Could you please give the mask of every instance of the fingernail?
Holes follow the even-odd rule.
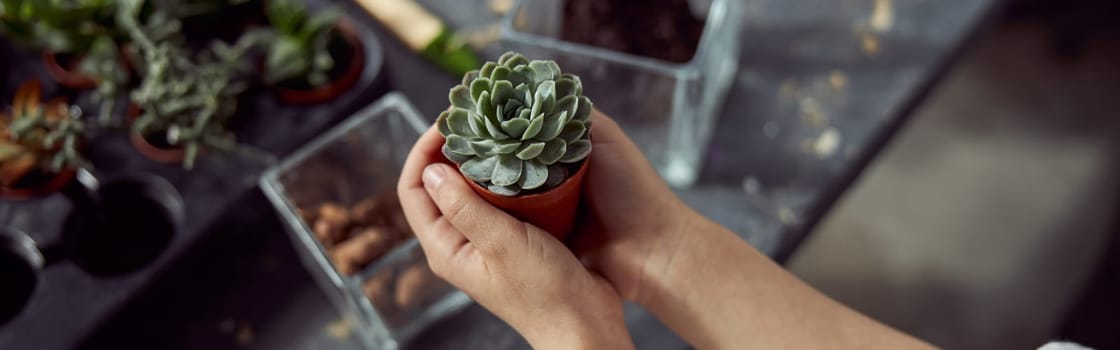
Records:
[[[430,164],[423,170],[422,180],[427,188],[431,190],[439,187],[446,178],[446,171],[443,166],[436,164]]]

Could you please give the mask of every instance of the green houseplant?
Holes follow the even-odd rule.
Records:
[[[263,72],[265,81],[275,87],[281,99],[289,103],[302,104],[321,103],[335,98],[353,86],[361,75],[365,62],[364,47],[352,25],[347,22],[338,8],[332,7],[311,15],[302,0],[269,0],[264,8],[271,27],[264,31],[269,38]]]
[[[215,40],[207,50],[192,56],[177,34],[179,21],[157,12],[142,26],[137,18],[141,1],[128,0],[128,7],[119,14],[118,22],[127,30],[135,45],[140,59],[138,66],[141,84],[129,94],[133,105],[130,109],[132,140],[137,149],[151,159],[164,162],[181,162],[186,169],[192,169],[200,153],[207,148],[227,153],[239,148],[225,125],[237,110],[237,97],[246,90],[245,76],[250,69],[243,56],[259,42],[259,35],[246,35],[232,46]]]
[[[445,139],[443,150],[444,156],[456,164],[478,193],[495,205],[526,221],[538,225],[562,240],[571,229],[579,199],[579,189],[592,148],[590,140],[590,116],[593,106],[590,99],[582,95],[582,85],[579,76],[563,73],[558,65],[551,61],[532,61],[519,54],[511,52],[502,55],[498,61],[485,63],[480,70],[466,73],[461,84],[451,89],[449,96],[451,107],[437,118],[438,129]]]
[[[0,24],[6,37],[25,47],[43,52],[47,69],[54,79],[64,86],[76,89],[91,89],[103,84],[121,84],[127,77],[120,77],[125,71],[116,40],[121,35],[113,20],[117,7],[117,0],[3,0],[0,4]],[[103,68],[111,65],[115,69],[109,70]]]
[[[36,79],[20,85],[9,113],[0,114],[0,197],[19,199],[24,199],[55,192],[63,186],[73,177],[75,168],[90,167],[79,151],[87,130],[79,110],[59,98],[43,105],[40,99],[40,83]]]

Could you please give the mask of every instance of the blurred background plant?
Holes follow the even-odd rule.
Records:
[[[41,85],[36,79],[22,84],[16,94],[10,112],[0,115],[0,185],[10,186],[28,174],[37,169],[47,172],[56,173],[68,168],[87,168],[91,166],[78,150],[86,134],[87,129],[81,118],[81,110],[70,105],[63,99],[56,99],[46,104],[41,103]]]
[[[329,74],[336,63],[330,52],[330,46],[336,35],[335,23],[341,16],[341,10],[333,7],[311,14],[301,0],[269,0],[266,6],[266,14],[272,27],[262,30],[269,37],[265,63],[265,81],[272,84],[301,79],[313,87],[323,86],[331,81]]]

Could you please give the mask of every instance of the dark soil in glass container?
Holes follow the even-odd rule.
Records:
[[[675,63],[686,63],[695,55],[704,28],[705,20],[693,16],[687,0],[567,0],[564,11],[562,38],[564,40]]]

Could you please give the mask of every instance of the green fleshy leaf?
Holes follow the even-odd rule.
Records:
[[[559,113],[559,111],[566,111],[569,116],[575,116],[578,111],[579,98],[576,96],[565,96],[557,101],[554,112],[552,113]]]
[[[481,115],[488,117],[488,114],[493,114],[496,110],[493,104],[488,91],[484,91],[477,100],[477,107],[475,112]]]
[[[449,160],[456,164],[462,164],[469,160],[474,159],[474,157],[466,155],[461,155],[451,151],[449,147],[445,144],[441,149],[441,153]]]
[[[476,108],[475,104],[473,101],[470,90],[466,86],[458,85],[451,89],[449,95],[449,100],[452,106],[469,110],[472,110]]]
[[[529,67],[534,71],[537,82],[543,80],[551,81],[555,80],[556,76],[554,71],[549,66],[547,61],[534,61],[529,63]]]
[[[500,56],[497,62],[497,64],[501,65],[505,65],[505,63],[509,61],[512,58],[519,55],[517,52],[511,51],[507,51]]]
[[[578,84],[575,80],[564,78],[561,79],[556,82],[556,92],[558,97],[559,95],[562,99],[567,97],[578,96],[580,91]]]
[[[515,93],[513,84],[508,81],[497,81],[493,84],[491,100],[492,104],[496,106],[504,106],[507,100],[509,100]],[[501,115],[498,116],[500,119]]]
[[[510,75],[509,80],[515,86],[522,84],[528,85],[532,85],[536,80],[536,75],[530,67],[526,66],[518,66],[513,69]]]
[[[511,154],[517,151],[521,146],[521,142],[517,141],[505,141],[497,143],[498,147],[498,154]]]
[[[548,165],[548,177],[545,184],[546,187],[551,188],[558,186],[564,182],[568,176],[568,173],[565,167],[558,164]]]
[[[551,165],[555,163],[566,154],[567,148],[567,143],[560,139],[554,139],[547,142],[543,151],[536,159],[546,165]]]
[[[470,95],[472,99],[478,101],[482,93],[490,90],[491,86],[491,81],[487,78],[480,78],[470,83]]]
[[[549,176],[548,166],[536,161],[526,161],[524,164],[524,170],[518,184],[523,190],[531,190],[539,188],[545,184]]]
[[[524,162],[513,155],[502,155],[498,157],[497,164],[492,174],[490,181],[493,184],[499,186],[510,186],[516,184],[522,175],[523,167]]]
[[[489,133],[486,129],[483,119],[485,117],[477,113],[470,113],[470,121],[469,125],[472,132],[475,135],[482,138],[490,138],[491,135]]]
[[[486,128],[490,134],[493,139],[498,140],[504,140],[512,138],[504,133],[501,129],[500,125],[501,125],[497,115],[501,112],[500,107],[496,107],[495,112],[490,115],[486,115],[484,119]]]
[[[480,159],[481,158],[474,158],[462,163],[460,167],[460,172],[466,177],[477,182],[483,182],[490,181],[498,160],[497,156]]]
[[[551,81],[545,81],[537,86],[537,89],[534,96],[534,107],[533,116],[541,112],[551,113],[556,104],[555,86],[555,82]],[[540,110],[535,109],[539,106]]]
[[[580,139],[586,131],[586,126],[581,122],[573,120],[565,124],[563,129],[558,137],[569,143],[573,142]]]
[[[545,142],[535,142],[533,143],[526,144],[516,153],[517,157],[523,160],[531,160],[536,158],[542,153],[545,148]]]
[[[479,77],[482,78],[490,78],[493,71],[498,65],[493,62],[487,62],[480,68]]]
[[[471,137],[478,135],[472,131],[470,124],[470,111],[460,108],[454,108],[448,115],[445,121],[451,134]]]
[[[509,67],[514,67],[529,64],[529,60],[525,57],[519,54],[509,57],[503,64],[504,66]]]
[[[520,139],[528,128],[531,122],[527,119],[515,118],[510,120],[504,121],[501,126],[503,131],[508,135],[516,139]]]
[[[513,186],[498,186],[491,184],[487,185],[487,189],[491,192],[495,194],[500,196],[511,197],[517,196],[520,192],[520,188]]]
[[[441,135],[445,137],[452,134],[452,132],[446,120],[449,115],[449,111],[445,110],[445,111],[441,112],[436,121],[437,128]]]
[[[461,82],[461,85],[466,86],[470,86],[472,82],[480,76],[480,70],[474,70],[466,72]]]
[[[576,163],[586,158],[591,153],[592,145],[590,141],[586,140],[578,140],[567,145],[567,149],[565,155],[559,159],[559,163]]]
[[[531,110],[529,109],[521,109],[520,114],[519,112],[518,118],[527,120],[531,120]]]
[[[493,72],[491,73],[490,78],[492,81],[496,81],[507,80],[511,72],[510,68],[502,66],[494,68]]]
[[[543,127],[545,121],[545,117],[539,117],[531,120],[529,125],[524,133],[521,137],[522,142],[523,141],[531,139],[535,137],[539,134]]]
[[[593,105],[589,98],[585,96],[581,96],[579,99],[579,104],[577,108],[575,116],[572,119],[586,122],[590,120],[590,115],[593,108]]]
[[[454,135],[448,135],[445,140],[445,145],[451,152],[467,156],[473,155],[477,154],[474,147],[472,147],[471,142],[462,136]]]
[[[526,106],[530,106],[533,100],[532,97],[532,93],[530,87],[526,84],[515,85],[515,91],[514,98],[520,101]]]
[[[566,111],[560,113],[560,115],[549,116],[545,117],[545,121],[541,131],[535,138],[535,139],[543,141],[549,141],[557,138],[560,134],[568,121],[568,116]]]
[[[469,142],[469,146],[472,151],[477,155],[481,157],[490,157],[494,156],[498,154],[498,146],[496,142],[492,140],[485,139],[483,140],[478,140]],[[452,150],[455,151],[454,147]]]

